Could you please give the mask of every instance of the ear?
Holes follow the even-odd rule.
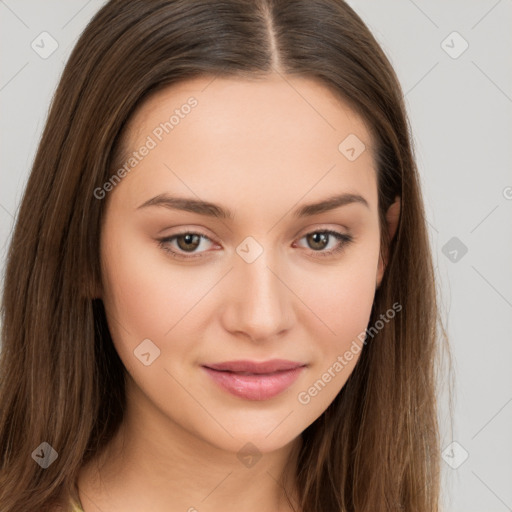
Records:
[[[389,236],[389,242],[393,239],[396,233],[400,216],[401,206],[401,200],[399,196],[396,196],[394,202],[388,209],[385,216],[386,218],[386,224]],[[376,289],[380,286],[388,260],[388,251],[387,247],[384,251],[380,251],[376,280]]]

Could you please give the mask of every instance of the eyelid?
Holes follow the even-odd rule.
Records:
[[[346,246],[354,241],[354,236],[349,233],[343,233],[339,231],[333,229],[327,228],[322,228],[318,229],[314,229],[307,232],[303,235],[297,238],[301,240],[307,236],[312,234],[319,233],[326,234],[337,239],[338,243],[337,247],[327,250],[315,251],[311,249],[306,249],[309,254],[312,258],[323,257],[333,257],[337,254],[342,252]]]
[[[189,260],[202,258],[207,256],[204,256],[207,251],[200,253],[193,253],[189,255],[185,252],[178,252],[178,251],[169,249],[166,244],[167,244],[179,237],[187,234],[199,236],[200,238],[205,239],[215,244],[219,245],[213,238],[199,231],[195,231],[194,229],[183,229],[183,230],[161,238],[157,239],[158,245],[166,252],[172,255],[175,259]]]
[[[337,239],[338,243],[337,247],[326,251],[321,249],[317,251],[305,248],[308,253],[313,257],[326,257],[333,256],[338,253],[342,252],[346,245],[350,244],[354,239],[353,235],[348,232],[346,233],[330,228],[324,227],[312,228],[295,238],[294,244],[309,235],[317,233],[322,233]],[[192,228],[181,230],[168,236],[157,239],[158,245],[166,252],[172,255],[174,258],[184,260],[193,260],[208,257],[207,253],[211,251],[205,251],[197,253],[187,253],[169,249],[166,245],[180,236],[187,235],[195,235],[207,240],[215,244],[220,245],[214,238],[200,231],[196,231]]]

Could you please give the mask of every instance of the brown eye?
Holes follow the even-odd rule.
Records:
[[[191,234],[187,234],[176,236],[175,238],[177,242],[178,247],[182,250],[187,251],[193,251],[200,245],[200,241],[201,237],[199,235],[190,233]]]
[[[322,250],[328,245],[329,239],[329,234],[322,232],[317,232],[310,234],[306,235],[308,243],[312,249],[317,250]]]
[[[190,232],[183,232],[158,240],[158,245],[165,251],[177,259],[198,258],[203,257],[205,252],[209,252],[203,246],[205,242],[208,246],[208,243],[213,244],[213,241],[208,237],[200,233]],[[204,250],[196,250],[199,248]]]
[[[321,230],[313,232],[307,234],[300,239],[305,239],[308,247],[315,256],[323,256],[327,257],[332,256],[342,251],[347,245],[353,241],[353,237],[350,235],[331,230]],[[334,238],[335,245],[327,250],[326,249],[330,244]]]

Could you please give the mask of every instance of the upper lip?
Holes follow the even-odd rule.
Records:
[[[246,360],[236,360],[219,363],[203,365],[208,368],[220,371],[243,372],[258,374],[264,374],[279,371],[291,370],[300,367],[305,366],[305,364],[303,363],[280,359],[275,359],[261,362]]]

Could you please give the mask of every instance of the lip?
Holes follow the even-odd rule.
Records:
[[[203,365],[202,367],[218,385],[235,396],[249,400],[261,401],[270,399],[280,394],[292,385],[306,365],[302,363],[278,359],[261,362],[249,361],[230,361],[222,363]]]

